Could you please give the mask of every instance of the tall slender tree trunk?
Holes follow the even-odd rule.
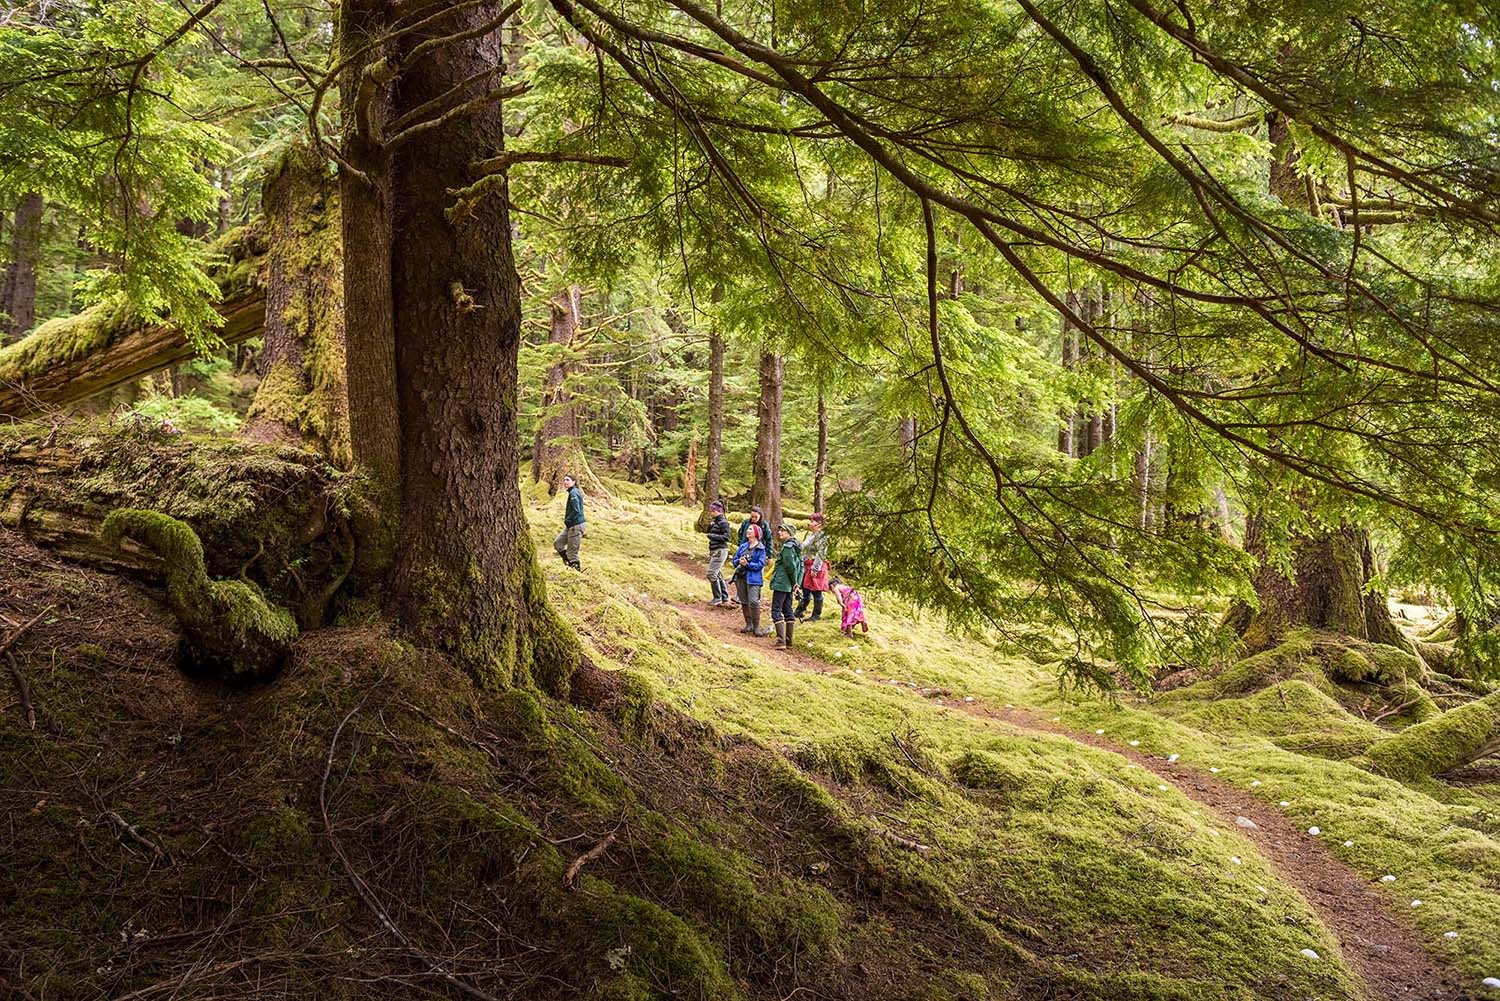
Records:
[[[699,442],[696,435],[690,439],[688,451],[684,467],[682,492],[685,503],[690,504],[696,504],[698,500],[697,469],[698,465]]]
[[[521,335],[520,286],[513,259],[508,190],[505,186],[455,212],[450,191],[473,183],[475,163],[504,150],[503,112],[497,101],[458,118],[422,142],[398,148],[392,164],[392,290],[395,307],[396,367],[401,433],[401,518],[398,551],[385,594],[386,611],[418,642],[446,651],[488,688],[530,683],[561,692],[582,660],[576,637],[551,608],[523,513],[518,477],[517,366]],[[491,30],[465,42],[435,49],[408,63],[402,60],[390,111],[397,117],[436,100],[464,101],[481,97],[503,53],[500,32]],[[440,10],[424,34],[435,37],[481,30],[504,10],[503,2],[441,7],[433,0],[409,12]],[[397,57],[408,55],[423,36],[406,36]]]
[[[709,425],[704,492],[704,510],[719,497],[721,490],[722,462],[722,445],[724,425],[724,370],[725,340],[716,325],[710,334],[709,385],[708,399],[709,415]]]
[[[824,393],[820,390],[817,403],[817,456],[814,476],[813,511],[822,513],[825,500],[825,485],[828,468],[828,414]],[[955,271],[955,277],[959,272]]]
[[[784,362],[783,357],[768,350],[763,350],[760,357],[757,447],[754,460],[754,480],[752,500],[762,508],[765,522],[773,527],[781,522],[781,487],[780,454],[782,427],[782,411],[784,380]]]
[[[1136,453],[1134,476],[1138,500],[1138,525],[1144,531],[1150,531],[1154,526],[1154,517],[1152,479],[1152,469],[1154,461],[1154,435],[1148,415],[1140,449]]]
[[[1079,454],[1076,416],[1072,412],[1059,412],[1058,452],[1076,458]],[[1061,357],[1062,366],[1066,370],[1076,369],[1079,361],[1080,347],[1078,332],[1069,320],[1064,318],[1062,328]],[[1081,308],[1078,293],[1070,291],[1065,296],[1066,305],[1076,314]]]
[[[533,442],[532,476],[534,482],[545,482],[554,496],[560,488],[562,475],[572,474],[587,495],[601,498],[607,496],[607,491],[592,471],[581,443],[581,420],[566,383],[574,367],[567,353],[573,349],[581,323],[581,289],[575,284],[556,293],[550,300],[550,320],[549,343],[560,347],[565,355],[547,369],[542,397],[543,415]]]
[[[382,585],[395,556],[400,516],[401,462],[400,415],[396,389],[394,306],[392,288],[392,183],[390,157],[380,142],[390,113],[391,87],[373,71],[391,51],[388,45],[357,55],[339,75],[340,101],[348,116],[342,139],[343,158],[365,175],[361,178],[342,168],[338,176],[343,255],[346,380],[352,457],[365,486],[350,518],[358,541],[353,578],[356,590],[370,594]],[[354,54],[385,32],[387,3],[382,0],[344,0],[339,7],[339,51]]]
[[[346,468],[351,462],[346,374],[341,241],[329,238],[326,230],[340,228],[335,184],[319,158],[303,145],[289,149],[265,180],[261,194],[269,258],[265,269],[266,311],[262,348],[256,364],[261,380],[243,432],[248,438],[311,446]]]
[[[30,192],[21,197],[13,216],[11,261],[6,272],[2,304],[5,315],[0,332],[0,344],[17,339],[31,329],[35,322],[37,269],[40,250],[44,204],[41,194]]]

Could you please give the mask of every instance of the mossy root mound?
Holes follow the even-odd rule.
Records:
[[[216,581],[209,578],[205,567],[203,546],[192,528],[176,518],[152,510],[122,509],[109,514],[100,531],[105,542],[118,546],[126,538],[152,551],[163,561],[166,571],[168,605],[182,626],[188,665],[202,672],[229,679],[255,680],[271,677],[281,669],[299,630],[290,612],[267,601],[258,587],[246,581]]]
[[[1449,711],[1437,717],[1412,726],[1371,746],[1367,755],[1375,770],[1393,778],[1412,779],[1438,774],[1461,766],[1500,750],[1500,692]]]

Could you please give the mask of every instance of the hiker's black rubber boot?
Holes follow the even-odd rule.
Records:
[[[788,622],[784,621],[776,621],[773,623],[777,639],[774,649],[781,650],[787,649],[787,638],[786,638]]]
[[[785,649],[791,649],[793,644],[795,620],[788,620],[784,622],[785,630]]]

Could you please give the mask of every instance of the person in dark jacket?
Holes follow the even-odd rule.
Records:
[[[726,559],[732,530],[724,514],[724,504],[716,499],[709,507],[710,519],[704,531],[708,539],[709,554],[706,575],[712,591],[711,608],[732,605],[723,575],[724,564]]]
[[[791,649],[794,630],[796,622],[793,612],[793,593],[803,573],[800,547],[795,537],[795,527],[784,521],[777,529],[780,548],[776,556],[771,583],[772,597],[772,618],[777,638],[776,649]]]
[[[737,540],[738,544],[743,544],[746,540],[749,528],[753,525],[759,527],[762,544],[769,550],[772,544],[768,526],[764,522],[762,509],[758,506],[752,506],[749,516],[745,518],[740,525]]]
[[[561,481],[567,492],[567,497],[563,529],[554,540],[554,549],[568,567],[576,571],[582,571],[579,558],[581,545],[585,532],[585,521],[582,492],[572,475],[565,475]]]
[[[769,635],[769,631],[762,628],[760,618],[760,599],[766,555],[766,549],[761,540],[759,525],[752,527],[745,541],[739,545],[734,558],[736,569],[735,582],[745,623],[740,632],[758,636]]]

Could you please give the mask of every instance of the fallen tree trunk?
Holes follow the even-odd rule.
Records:
[[[107,301],[75,315],[47,321],[23,339],[0,350],[0,417],[23,418],[50,408],[73,403],[193,357],[194,350],[178,327],[171,324],[145,324],[128,305]],[[226,235],[216,247],[227,259],[211,271],[223,296],[218,308],[225,321],[218,335],[228,345],[261,335],[265,320],[266,302],[261,271],[267,252],[259,226],[251,225]]]
[[[1500,752],[1500,692],[1445,712],[1440,716],[1414,725],[1371,746],[1366,755],[1375,770],[1394,778],[1413,779],[1439,774]]]
[[[292,609],[305,629],[320,625],[353,560],[353,547],[339,495],[342,480],[321,457],[308,451],[229,438],[198,441],[161,433],[152,422],[128,420],[108,429],[76,424],[51,432],[14,428],[0,433],[0,530],[13,530],[67,559],[158,583],[168,580],[168,568],[156,552],[127,540],[119,546],[100,537],[106,517],[117,509],[147,509],[167,514],[188,524],[202,541],[206,572],[217,579],[239,579],[256,583],[273,602]]]

